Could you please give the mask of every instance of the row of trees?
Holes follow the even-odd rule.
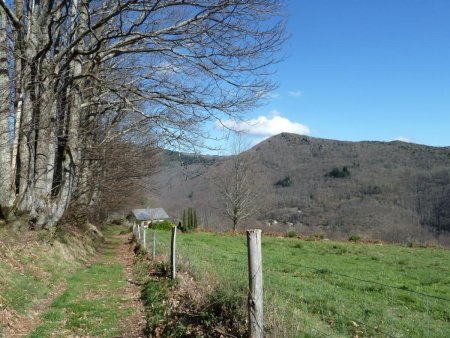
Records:
[[[83,0],[0,0],[0,213],[5,217],[21,212],[27,214],[35,224],[53,226],[70,210],[96,210],[107,202],[119,204],[121,196],[136,190],[135,185],[154,169],[154,162],[141,160],[155,154],[153,150],[169,145],[181,147],[197,145],[203,134],[200,128],[206,121],[234,116],[254,105],[273,88],[267,77],[271,66],[276,60],[274,56],[284,38],[282,22],[276,22],[273,15],[279,11],[279,0]]]
[[[190,231],[194,230],[198,228],[198,221],[197,210],[193,208],[189,207],[189,208],[183,210],[182,222],[181,229],[184,232]]]

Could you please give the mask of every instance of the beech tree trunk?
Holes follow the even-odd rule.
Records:
[[[2,9],[0,9],[0,160],[0,207],[8,206],[9,202],[8,190],[11,179],[11,164],[10,141],[10,88],[8,61],[7,23],[7,19],[6,15]]]

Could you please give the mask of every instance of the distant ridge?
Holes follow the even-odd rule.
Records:
[[[338,141],[288,133],[281,133],[265,140],[246,151],[245,155],[252,159],[254,174],[260,177],[260,185],[264,190],[265,208],[257,217],[262,226],[275,219],[280,229],[285,225],[291,225],[299,231],[322,231],[330,235],[362,233],[368,237],[396,241],[404,241],[414,237],[427,238],[438,233],[450,231],[450,147],[436,147],[398,141],[383,142],[379,141]],[[220,216],[220,206],[217,201],[212,180],[225,165],[230,157],[181,155],[177,156],[166,152],[162,155],[164,165],[157,179],[161,188],[161,204],[170,212],[175,213],[187,206],[197,207],[204,215],[204,223],[211,227],[225,228],[226,221]],[[292,185],[282,187],[274,183],[288,176]],[[339,173],[345,167],[348,172],[348,177],[341,178]]]

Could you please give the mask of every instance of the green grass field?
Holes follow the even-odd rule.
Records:
[[[410,248],[396,245],[334,242],[330,241],[306,241],[297,239],[263,236],[262,246],[263,254],[265,313],[265,329],[269,337],[450,337],[450,250],[436,248]],[[239,236],[201,233],[179,233],[177,237],[177,250],[181,267],[191,272],[200,283],[215,283],[233,297],[238,297],[245,307],[247,283],[247,252],[245,236]],[[167,252],[170,234],[166,231],[157,231],[158,243],[157,250]]]

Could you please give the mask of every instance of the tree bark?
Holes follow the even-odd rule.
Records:
[[[10,85],[8,63],[7,18],[3,10],[0,7],[0,160],[0,214],[2,207],[8,206],[9,202],[9,188],[12,176],[11,169],[10,125]]]

